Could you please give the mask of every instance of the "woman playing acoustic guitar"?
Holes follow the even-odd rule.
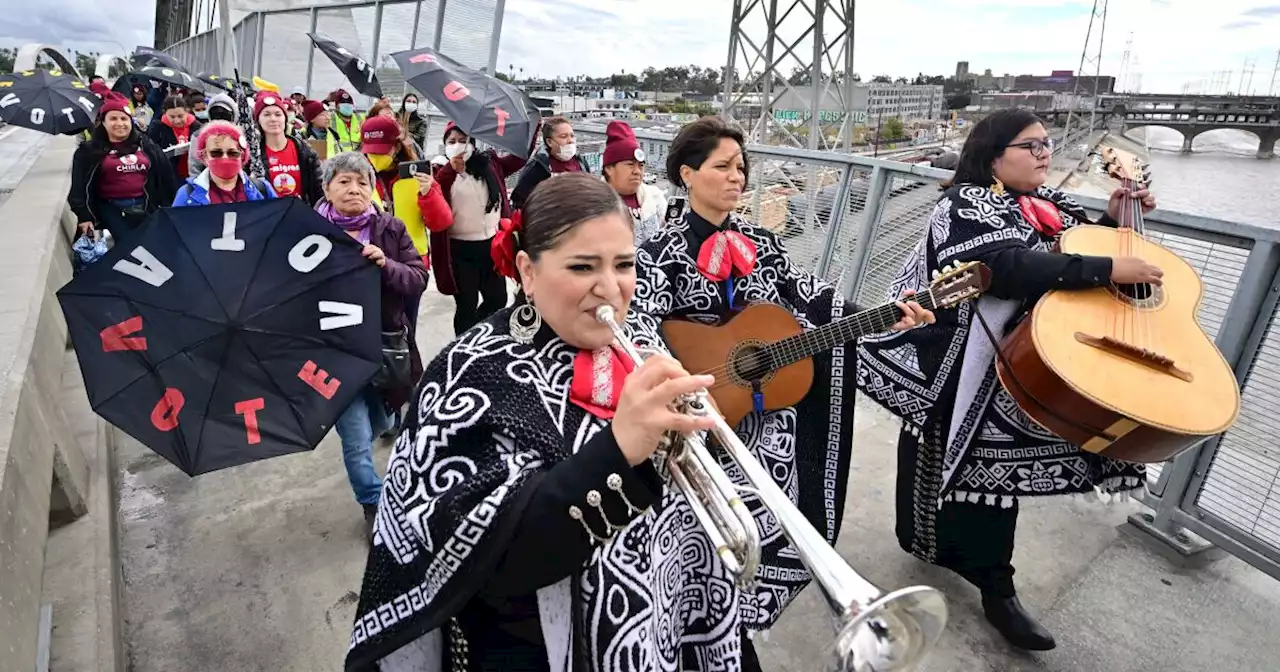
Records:
[[[967,139],[954,176],[932,214],[924,236],[906,262],[891,292],[927,287],[931,273],[961,260],[986,263],[993,277],[984,297],[940,314],[936,324],[911,332],[864,339],[859,349],[858,384],[868,395],[904,419],[899,444],[896,533],[903,549],[925,560],[951,569],[981,589],[985,616],[1011,644],[1023,649],[1046,650],[1055,647],[1054,637],[1025,612],[1015,594],[1011,562],[1019,497],[1138,489],[1145,482],[1144,468],[1088,453],[1041,428],[1028,418],[997,381],[994,341],[974,314],[978,310],[1000,340],[1046,292],[1128,283],[1161,284],[1161,270],[1135,257],[1088,257],[1051,252],[1060,232],[1079,223],[1091,223],[1083,209],[1064,194],[1044,185],[1053,147],[1045,128],[1029,110],[1011,109],[997,112],[978,122]],[[1155,208],[1155,198],[1145,191],[1116,190],[1100,223],[1113,226],[1129,199],[1140,199],[1144,212]]]
[[[665,164],[670,182],[689,191],[690,210],[680,220],[665,227],[638,250],[634,307],[659,319],[681,317],[714,324],[751,302],[767,302],[787,307],[803,328],[818,327],[854,313],[834,288],[794,265],[773,233],[748,223],[733,212],[746,186],[749,169],[742,134],[715,117],[706,117],[685,126],[673,141]],[[828,541],[835,542],[842,516],[852,442],[854,395],[848,349],[840,346],[815,357],[813,382],[809,392],[794,407],[751,413],[736,427],[738,435]],[[755,595],[744,595],[740,610],[743,626],[750,631],[766,630],[811,578],[794,553],[781,553],[788,543],[770,516],[760,515],[758,498],[748,495],[743,498],[759,520],[768,521],[762,528],[760,582]],[[933,321],[933,314],[914,303],[898,303],[903,317],[891,328],[906,329]]]

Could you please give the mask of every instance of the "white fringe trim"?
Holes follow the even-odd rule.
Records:
[[[1109,507],[1116,504],[1132,501],[1142,503],[1147,493],[1147,485],[1146,480],[1138,477],[1127,476],[1110,478],[1094,485],[1093,489],[1084,493],[1077,493],[1069,495],[1072,501],[1101,504]],[[938,500],[938,507],[949,501],[964,502],[994,506],[1004,509],[1012,508],[1017,498],[1013,496],[999,495],[953,490]]]

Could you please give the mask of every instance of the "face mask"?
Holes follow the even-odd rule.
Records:
[[[410,112],[410,113],[418,111],[418,104],[415,102],[409,102],[404,104],[404,108],[406,112]]]
[[[394,162],[394,157],[387,155],[369,155],[368,157],[376,172],[383,172],[391,168]]]
[[[208,121],[210,116],[208,110],[201,110],[203,111],[198,111],[194,113],[195,117],[199,120],[204,121]]]
[[[559,146],[556,153],[557,158],[562,161],[568,161],[574,158],[577,150],[576,143],[570,143],[568,144]]]
[[[447,158],[452,159],[461,155],[464,160],[470,159],[472,147],[470,143],[464,142],[446,145],[445,152]]]
[[[241,160],[238,158],[229,158],[225,157],[210,159],[207,163],[209,170],[214,176],[224,180],[229,180],[239,175],[241,168]]]
[[[338,105],[338,111],[340,115],[347,116],[352,116],[354,109],[353,103],[342,103]]]

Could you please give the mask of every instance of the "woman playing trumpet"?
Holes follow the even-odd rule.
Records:
[[[500,311],[466,331],[427,367],[390,459],[347,663],[348,670],[752,670],[760,668],[748,643],[741,639],[740,595],[681,494],[667,490],[652,457],[666,431],[691,432],[709,428],[712,421],[670,410],[677,398],[711,384],[711,376],[691,376],[667,355],[655,354],[637,369],[613,347],[614,333],[596,318],[596,308],[609,305],[639,348],[663,351],[655,320],[629,310],[635,282],[635,250],[630,217],[609,185],[586,174],[571,174],[540,184],[525,204],[523,227],[507,228],[526,303]]]

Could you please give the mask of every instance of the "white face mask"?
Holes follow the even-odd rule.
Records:
[[[577,150],[576,143],[569,143],[558,147],[556,151],[556,158],[562,161],[568,161],[572,159],[576,156]]]
[[[452,159],[461,155],[465,161],[471,157],[472,153],[472,146],[466,142],[446,144],[445,153],[447,158]]]
[[[409,102],[404,104],[404,110],[411,113],[418,111],[418,104],[415,102]]]

